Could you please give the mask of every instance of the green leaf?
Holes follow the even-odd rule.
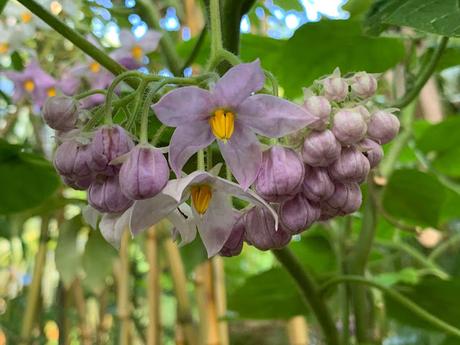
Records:
[[[85,249],[82,260],[82,262],[85,274],[84,285],[95,292],[99,292],[103,289],[107,277],[111,274],[113,267],[113,260],[117,257],[117,253],[113,247],[104,240],[99,231],[91,231]]]
[[[386,286],[391,286],[397,284],[397,283],[416,284],[419,282],[420,276],[419,272],[415,269],[411,267],[407,267],[397,272],[388,272],[379,274],[374,277],[374,280],[379,283]]]
[[[4,197],[0,198],[0,214],[9,214],[19,212],[39,205],[53,194],[60,184],[59,179],[52,165],[46,160],[39,156],[29,153],[21,152],[21,147],[9,144],[4,141],[0,141],[0,189]]]
[[[442,153],[435,158],[432,163],[434,168],[439,172],[452,177],[460,177],[460,147],[456,147]]]
[[[290,10],[294,10],[303,12],[305,10],[300,1],[301,0],[275,0],[274,3],[274,4],[283,8],[283,9]]]
[[[456,66],[460,64],[460,47],[456,46],[454,47],[450,47],[446,48],[436,66],[437,71],[441,71],[450,67]],[[434,50],[430,49],[430,51],[426,53],[430,53]]]
[[[8,1],[9,0],[0,0],[0,14],[1,14],[6,6],[6,5]]]
[[[439,182],[435,176],[413,169],[402,169],[394,172],[387,184],[383,194],[383,207],[391,216],[414,224],[437,227],[438,225],[442,206],[446,196],[445,187]]]
[[[197,236],[194,241],[180,248],[180,253],[183,260],[184,266],[187,273],[188,274],[192,272],[196,266],[208,259],[207,253],[205,248],[200,238]]]
[[[308,314],[308,311],[296,286],[292,279],[287,272],[280,268],[274,268],[265,272],[253,276],[247,279],[245,283],[229,296],[229,309],[238,313],[239,317],[253,319],[286,319],[296,315]]]
[[[431,126],[427,128],[416,142],[418,148],[425,153],[432,151],[442,152],[460,146],[460,136],[451,134],[460,132],[460,116],[450,116],[445,120],[437,124]]]
[[[460,14],[460,7],[457,0],[386,0],[381,0],[376,2],[371,9],[366,23],[369,32],[373,34],[378,34],[385,29],[385,24],[412,27],[421,31],[446,36],[460,36],[460,30],[459,22]]]
[[[368,10],[372,3],[372,0],[349,0],[343,7],[343,9],[349,12],[351,17],[356,17],[364,15]]]
[[[60,275],[62,281],[66,287],[69,287],[81,269],[81,255],[77,249],[77,237],[82,225],[81,217],[78,215],[69,220],[65,221],[59,228],[59,236],[55,252],[56,262],[56,267]]]

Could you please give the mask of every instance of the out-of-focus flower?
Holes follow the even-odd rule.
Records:
[[[112,53],[112,57],[119,61],[123,62],[128,63],[128,58],[132,59],[139,64],[144,64],[144,57],[149,53],[156,50],[162,35],[158,32],[153,30],[148,30],[143,36],[139,38],[135,37],[133,33],[130,30],[122,29],[119,35],[121,46]],[[129,69],[129,66],[124,66]]]

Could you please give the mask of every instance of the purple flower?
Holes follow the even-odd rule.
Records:
[[[382,147],[376,142],[370,139],[366,138],[357,144],[358,149],[365,155],[368,160],[370,164],[371,169],[377,166],[383,157],[384,153]]]
[[[119,36],[121,46],[111,54],[115,59],[121,62],[124,61],[129,61],[126,59],[131,59],[138,63],[142,64],[145,56],[147,54],[156,50],[160,41],[162,34],[156,31],[152,30],[147,31],[141,38],[136,38],[130,30],[122,29]],[[126,68],[131,69],[128,65],[124,64]]]
[[[343,101],[347,97],[348,93],[348,85],[346,81],[341,77],[340,69],[336,68],[333,73],[333,74],[326,78],[322,81],[324,94],[326,98],[332,101]]]
[[[353,144],[358,142],[363,139],[365,135],[367,130],[367,126],[362,114],[359,111],[359,109],[342,109],[334,115],[332,131],[336,137],[342,144],[347,145]]]
[[[377,89],[377,81],[375,77],[371,74],[364,72],[358,72],[353,76],[351,86],[353,93],[357,96],[361,98],[367,98],[372,97],[375,93]]]
[[[367,134],[369,138],[381,144],[385,144],[392,140],[398,133],[400,128],[400,124],[399,119],[392,113],[400,109],[388,109],[382,110],[373,113],[369,121]]]
[[[363,153],[359,151],[352,147],[347,148],[343,148],[341,153],[338,159],[328,167],[329,176],[336,181],[339,181],[345,183],[350,183],[354,182],[361,183],[366,179],[368,174],[370,170],[370,165],[369,160],[365,157]]]
[[[46,99],[56,95],[56,81],[40,67],[37,61],[33,59],[22,72],[6,72],[5,75],[13,82],[15,87],[13,95],[13,100],[17,102],[24,98],[31,97],[32,102],[39,107],[43,105]]]
[[[47,99],[45,103],[42,111],[45,122],[52,128],[56,130],[64,131],[68,131],[75,128],[78,117],[78,103],[72,98],[65,96],[55,96]]]
[[[119,183],[119,178],[118,174],[113,176],[99,176],[99,179],[93,182],[89,188],[88,195],[88,203],[97,210],[104,213],[118,213],[123,212],[129,208],[133,203],[133,201],[127,198],[122,192]]]
[[[312,131],[305,139],[302,149],[302,157],[304,162],[311,166],[318,167],[325,167],[329,165],[333,162],[340,156],[341,146],[332,132],[327,129],[323,131]]]
[[[240,215],[240,217],[233,227],[229,236],[227,240],[222,248],[219,253],[221,256],[230,257],[239,255],[241,252],[243,247],[244,237],[245,232],[244,217]]]
[[[262,155],[260,145],[255,133],[270,137],[280,137],[303,128],[317,120],[300,107],[290,102],[271,95],[262,94],[252,95],[263,87],[265,79],[259,60],[250,63],[237,65],[229,70],[215,85],[210,92],[196,87],[185,87],[177,89],[165,95],[154,107],[154,111],[162,123],[172,127],[177,127],[172,137],[169,152],[170,165],[177,176],[180,176],[182,168],[189,158],[199,150],[206,147],[217,139],[223,157],[235,177],[245,190],[254,182],[261,165]]]
[[[230,235],[235,224],[239,217],[232,207],[230,197],[231,195],[248,201],[266,210],[267,214],[275,224],[277,220],[276,212],[260,197],[250,190],[245,191],[238,185],[204,171],[197,171],[183,178],[169,181],[165,188],[153,198],[136,201],[133,206],[130,224],[132,233],[136,234],[150,226],[155,224],[164,218],[168,218],[175,226],[180,235],[182,240],[181,244],[189,243],[195,238],[197,229],[210,257],[218,253],[223,247]],[[192,209],[185,202],[191,198]],[[184,212],[188,217],[184,218]]]
[[[309,228],[313,223],[319,219],[321,212],[318,204],[311,203],[304,195],[298,193],[294,198],[287,200],[280,204],[279,214],[281,227],[293,235],[301,232]]]
[[[326,201],[321,203],[321,212],[322,210],[321,219],[324,220],[330,218],[337,215],[344,215],[352,213],[356,211],[360,208],[362,201],[362,194],[359,185],[356,183],[345,184],[343,183],[337,183],[335,186],[335,191],[333,195]]]
[[[329,198],[334,192],[335,187],[327,172],[326,168],[315,167],[311,167],[307,165],[305,167],[305,177],[303,183],[303,192],[306,197],[311,201],[318,202]]]

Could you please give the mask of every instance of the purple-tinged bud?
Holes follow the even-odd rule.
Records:
[[[91,159],[91,153],[88,145],[83,145],[74,140],[70,140],[62,143],[56,150],[54,161],[54,165],[58,173],[73,180],[84,179],[93,174],[89,166],[89,163]]]
[[[271,201],[280,201],[294,195],[300,190],[304,176],[304,166],[298,154],[294,150],[278,146],[274,146],[263,152],[262,163],[258,176],[254,183],[256,191],[265,199]]]
[[[304,162],[311,166],[318,167],[325,167],[329,165],[339,157],[341,150],[341,146],[334,135],[330,130],[325,130],[320,132],[316,131],[311,132],[305,140],[302,149],[302,157]]]
[[[377,89],[377,81],[375,77],[365,72],[359,72],[354,75],[352,79],[351,88],[354,94],[363,99],[371,97],[374,95]]]
[[[310,113],[319,119],[307,127],[317,130],[325,130],[329,122],[329,117],[331,113],[331,105],[329,101],[326,97],[322,96],[311,96],[305,99],[304,108]]]
[[[319,206],[308,201],[306,197],[300,193],[293,198],[285,201],[280,204],[279,214],[281,226],[281,228],[293,235],[308,229],[313,223],[319,219],[321,212]]]
[[[61,175],[62,181],[68,186],[74,189],[79,190],[84,190],[88,189],[91,184],[93,183],[94,179],[95,178],[91,175],[84,177],[76,177],[72,178],[64,175]]]
[[[361,114],[364,121],[367,123],[369,122],[371,115],[369,111],[366,107],[362,105],[359,105],[351,109],[352,110],[357,112]]]
[[[400,124],[399,119],[390,111],[396,111],[396,109],[389,110],[381,110],[374,113],[371,117],[370,121],[368,125],[368,129],[367,134],[369,138],[381,144],[385,144],[392,140],[399,132]]]
[[[327,172],[326,168],[324,168],[305,166],[305,177],[303,183],[303,192],[306,197],[310,200],[314,202],[318,202],[329,198],[334,192],[335,187]]]
[[[344,79],[340,77],[340,70],[337,68],[332,75],[328,77],[323,80],[323,89],[325,97],[331,101],[342,101],[347,97],[348,93],[348,84]]]
[[[368,160],[370,164],[371,169],[375,167],[379,164],[383,157],[384,153],[382,147],[376,142],[370,139],[366,138],[361,141],[361,142],[357,144],[358,149],[365,155]]]
[[[365,121],[361,113],[353,109],[342,109],[334,115],[332,131],[337,139],[344,145],[350,145],[358,142],[363,139],[365,135],[367,130],[367,126]]]
[[[249,244],[261,250],[279,249],[288,244],[291,238],[290,234],[281,228],[275,229],[275,221],[272,215],[264,208],[258,207],[256,206],[251,209],[244,215],[245,237],[245,241]]]
[[[152,146],[144,145],[138,145],[131,150],[128,154],[127,159],[122,165],[120,171],[119,178],[121,190],[129,199],[140,200],[153,197],[159,193],[165,186],[169,178],[169,167],[167,162],[161,151]]]
[[[336,212],[336,215],[344,215],[352,213],[356,211],[360,208],[362,201],[362,196],[360,188],[357,183],[343,184],[345,183],[337,183],[335,186],[335,191],[333,195],[327,200],[321,204],[322,213],[321,218],[323,219],[327,217]]]
[[[340,157],[333,163],[328,167],[328,171],[329,175],[333,180],[338,181],[344,183],[350,183],[355,182],[360,183],[365,181],[370,170],[370,164],[367,158],[359,151],[351,147],[342,149]]]
[[[47,99],[43,107],[43,116],[46,123],[52,128],[56,130],[67,131],[75,128],[78,117],[78,105],[77,101],[70,97],[64,96],[55,96]]]
[[[220,256],[230,257],[239,255],[241,253],[243,246],[245,230],[244,221],[243,215],[235,224],[232,229],[231,233],[229,237],[220,251]]]
[[[132,140],[124,129],[117,125],[112,126],[104,126],[97,130],[90,146],[92,155],[91,165],[92,171],[109,176],[115,175],[119,168],[118,166],[110,165],[110,162],[116,158],[128,152],[133,148],[134,144]]]
[[[123,212],[133,204],[133,201],[127,198],[121,191],[118,174],[113,176],[105,176],[93,182],[89,188],[88,199],[89,204],[97,210],[104,213],[118,213]]]

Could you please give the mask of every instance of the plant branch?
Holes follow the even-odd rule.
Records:
[[[302,266],[289,248],[286,247],[278,250],[272,250],[272,252],[278,260],[292,277],[296,283],[306,303],[310,306],[318,321],[322,329],[327,345],[339,345],[339,340],[338,333],[334,321],[328,308],[319,292],[316,281],[310,275]]]
[[[210,0],[210,20],[211,42],[211,61],[222,49],[223,51],[222,36],[221,16],[220,9],[220,0]]]
[[[205,26],[198,37],[198,39],[194,46],[192,51],[188,57],[182,68],[181,67],[182,73],[188,67],[192,65],[199,53],[205,41],[207,32],[207,27]]]

